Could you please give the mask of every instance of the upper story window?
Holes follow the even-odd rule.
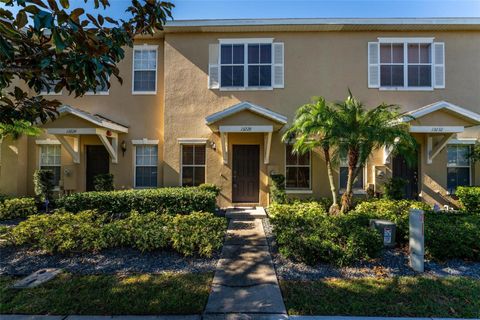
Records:
[[[284,48],[283,43],[277,42],[273,42],[273,39],[220,39],[220,44],[211,44],[209,48],[209,88],[214,89],[219,88],[223,90],[261,90],[277,88],[283,88],[284,84]]]
[[[135,94],[156,94],[157,88],[157,55],[158,47],[150,45],[140,45],[134,46],[133,57],[133,75],[132,92]]]
[[[107,82],[103,83],[100,81],[98,77],[97,78],[97,82],[98,80],[100,84],[97,85],[94,92],[94,90],[89,90],[85,93],[88,95],[107,95],[109,94],[109,90]],[[108,80],[106,81],[109,81],[109,77],[107,77]]]
[[[444,43],[438,42],[433,42],[433,38],[379,38],[379,42],[370,42],[368,45],[368,84],[370,88],[379,88],[389,90],[431,90],[435,88],[445,88],[444,61]]]

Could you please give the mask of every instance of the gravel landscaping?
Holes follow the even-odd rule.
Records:
[[[214,254],[212,258],[190,257],[185,257],[172,251],[155,251],[142,253],[136,249],[124,248],[105,250],[99,253],[83,253],[68,255],[50,255],[38,250],[34,250],[23,247],[0,246],[0,275],[26,275],[42,268],[61,268],[68,272],[76,274],[102,274],[125,273],[144,273],[177,272],[202,273],[214,271],[220,254],[219,252]]]
[[[375,276],[378,277],[407,276],[418,275],[408,265],[408,254],[400,249],[385,250],[380,258],[370,261],[358,262],[355,266],[340,268],[326,264],[318,264],[314,266],[310,266],[300,262],[292,261],[283,257],[278,251],[270,222],[267,217],[262,221],[276,271],[278,277],[283,280],[313,280],[325,278],[358,278]],[[442,264],[431,261],[427,261],[425,264],[426,275],[437,276],[465,276],[480,279],[480,262],[468,262],[456,260],[452,260]]]

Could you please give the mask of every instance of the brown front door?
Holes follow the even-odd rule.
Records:
[[[260,150],[259,145],[233,145],[233,168],[232,191],[232,202],[253,203],[259,203],[259,163],[260,161],[259,156]]]
[[[103,145],[87,145],[86,148],[86,191],[94,191],[94,178],[96,175],[109,173],[109,155],[107,151]]]
[[[417,162],[413,164],[408,164],[405,158],[401,155],[397,155],[393,158],[392,165],[392,178],[400,178],[406,181],[403,192],[405,197],[408,199],[418,199],[418,166]],[[417,157],[418,160],[418,154]]]

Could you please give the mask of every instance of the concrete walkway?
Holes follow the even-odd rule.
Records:
[[[221,258],[218,262],[210,294],[203,319],[287,319],[286,311],[273,264],[270,254],[261,219],[266,216],[263,208],[259,207],[255,209],[227,209],[227,216],[230,220]]]

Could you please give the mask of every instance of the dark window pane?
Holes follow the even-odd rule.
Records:
[[[156,76],[156,72],[154,71],[135,71],[134,74],[134,91],[140,92],[145,91],[155,91]]]
[[[298,168],[296,167],[287,167],[286,170],[286,179],[285,184],[286,182],[286,188],[296,188],[297,184],[297,174]]]
[[[271,70],[271,66],[261,66],[260,69],[260,73],[259,78],[260,86],[271,86],[271,77],[272,79]]]
[[[231,64],[232,62],[232,45],[221,45],[221,63],[224,64]]]
[[[249,44],[248,47],[248,62],[251,63],[259,63],[260,59],[260,46],[257,44]]]
[[[309,165],[310,163],[310,152],[307,152],[303,154],[298,154],[298,164],[301,165]]]
[[[242,66],[236,66],[232,67],[232,86],[236,86],[235,87],[239,86],[243,87],[244,85],[244,67]]]
[[[205,183],[205,168],[203,167],[195,167],[194,170],[194,185],[197,186],[201,184]]]
[[[381,86],[392,86],[391,75],[391,66],[387,65],[382,65],[381,68],[381,77],[380,75]]]
[[[271,63],[272,56],[271,49],[271,44],[263,44],[261,45],[260,46],[260,63]]]
[[[408,66],[408,85],[411,86],[419,86],[419,66],[415,66],[417,65],[413,66]]]
[[[456,187],[461,186],[468,186],[470,181],[470,169],[468,168],[447,168],[447,188],[450,193],[455,193]]]
[[[419,44],[409,44],[408,47],[408,62],[411,63],[418,63],[419,61]]]
[[[259,86],[260,84],[260,78],[259,80],[260,74],[260,67],[258,66],[249,66],[248,69],[248,85],[251,86]]]
[[[221,69],[221,86],[224,87],[231,87],[232,85],[232,68],[234,67],[228,66],[222,66]]]
[[[182,164],[185,165],[189,165],[193,164],[193,146],[189,145],[183,145],[182,148]]]
[[[392,44],[392,59],[393,63],[403,63],[404,61],[404,57],[403,44]]]
[[[423,87],[423,86],[427,87],[431,86],[431,66],[423,65],[415,65],[413,66],[408,66],[408,85],[414,87],[418,86]]]
[[[61,167],[59,166],[42,166],[41,169],[44,170],[48,170],[52,172],[53,174],[52,180],[52,184],[57,187],[58,187],[60,183],[61,173]]]
[[[420,44],[420,49],[419,47],[420,53],[420,63],[431,63],[431,45],[429,44]]]
[[[353,188],[356,189],[364,189],[363,180],[363,170],[360,170],[360,171],[357,176],[355,180],[354,179]]]
[[[310,168],[308,167],[299,167],[297,171],[298,173],[297,182],[297,184],[296,188],[305,188],[305,189],[310,187],[309,183],[310,179]]]
[[[380,62],[383,63],[391,63],[391,44],[381,44],[380,47]]]
[[[289,165],[297,165],[297,158],[296,154],[293,153],[293,147],[290,145],[286,145],[286,164]]]
[[[404,67],[402,66],[392,66],[392,86],[403,86],[404,84]]]
[[[238,45],[233,45],[233,64],[243,64],[244,62],[244,45],[240,44]]]
[[[340,167],[340,189],[346,189],[347,185],[348,175],[348,167]],[[353,189],[364,189],[363,182],[363,170],[360,170],[353,184]]]
[[[194,184],[193,176],[194,172],[194,168],[192,167],[183,167],[182,170],[182,185],[185,186],[193,186]]]
[[[197,165],[204,165],[206,156],[205,155],[206,150],[205,145],[196,145],[195,147],[194,145],[195,151],[195,159],[194,163]]]
[[[137,187],[156,187],[157,185],[157,167],[136,167],[136,179],[135,183]]]

